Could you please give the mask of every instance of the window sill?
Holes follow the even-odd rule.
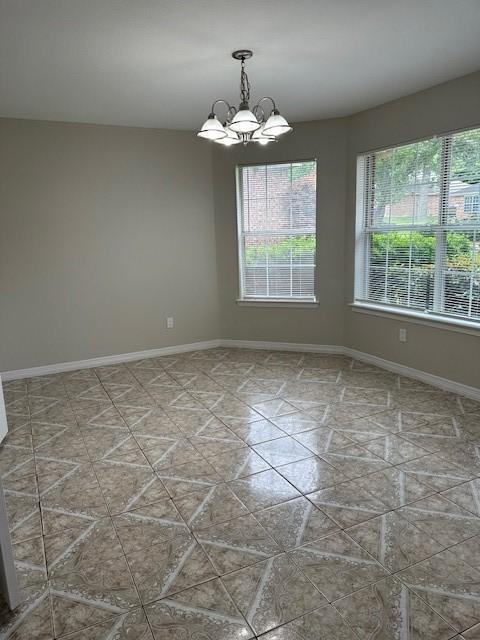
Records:
[[[241,306],[252,307],[293,308],[308,308],[310,309],[318,307],[318,301],[314,299],[315,300],[304,299],[306,300],[297,299],[293,300],[289,299],[262,299],[260,298],[256,299],[250,298],[252,299],[237,299],[237,305]]]
[[[391,308],[387,309],[380,305],[370,304],[366,303],[354,302],[349,305],[352,311],[366,314],[404,321],[457,332],[476,336],[480,336],[480,323],[446,317],[433,314],[427,314],[408,310]]]

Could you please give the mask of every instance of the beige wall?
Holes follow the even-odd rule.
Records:
[[[480,72],[479,72],[344,119],[297,124],[294,134],[271,146],[255,148],[214,149],[213,160],[218,263],[222,336],[235,339],[324,344],[344,344],[361,351],[471,385],[480,387],[480,337],[399,320],[354,313],[347,304],[353,300],[353,292],[356,155],[363,151],[396,144],[456,129],[480,125]],[[320,303],[317,309],[246,307],[236,305],[238,279],[235,196],[235,165],[244,163],[286,161],[313,158],[318,160],[318,190],[317,194],[318,228],[317,291]],[[405,344],[398,341],[399,327],[407,327],[408,340]]]
[[[211,164],[211,148],[186,132],[40,122],[0,119],[0,371],[121,353],[215,338],[219,335]],[[176,319],[174,330],[165,329],[165,317],[171,315]]]
[[[480,388],[480,337],[400,320],[364,315],[352,311],[355,203],[355,159],[358,152],[480,124],[480,72],[344,119],[297,124],[294,134],[269,147],[217,148],[196,139],[192,132],[167,131],[12,120],[0,120],[0,371],[218,338],[344,345]],[[320,304],[314,309],[237,306],[238,280],[235,190],[235,165],[316,158],[318,165],[317,201],[318,221],[317,292]],[[400,326],[408,329],[408,343],[397,341]],[[166,315],[175,316],[175,330],[165,329]]]
[[[318,122],[297,124],[293,135],[287,136],[275,144],[263,147],[245,147],[215,148],[213,156],[216,228],[222,336],[233,339],[258,340],[341,345],[343,340],[343,327],[344,227],[345,205],[346,122],[342,119]],[[245,307],[237,305],[238,287],[235,168],[239,164],[300,160],[317,159],[317,294],[320,304],[314,308],[291,308]]]
[[[345,249],[346,265],[346,303],[351,302],[353,298],[354,263],[355,187],[356,155],[362,152],[468,127],[480,126],[480,71],[458,79],[358,114],[348,119],[348,176],[346,245]],[[353,311],[345,305],[345,344],[358,350],[476,387],[480,387],[480,334],[476,336],[395,319],[368,316]],[[399,343],[398,331],[401,326],[407,328],[407,343]]]

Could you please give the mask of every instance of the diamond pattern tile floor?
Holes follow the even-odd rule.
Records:
[[[480,404],[341,356],[220,348],[4,383],[9,434],[0,449],[0,467],[23,602],[13,613],[0,601],[0,639],[153,640],[201,638],[207,640],[442,640],[480,637]]]

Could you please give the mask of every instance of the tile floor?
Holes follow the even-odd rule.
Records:
[[[4,388],[10,432],[0,451],[0,464],[23,603],[13,614],[0,607],[0,637],[18,640],[242,640],[436,640],[480,638],[480,404],[340,356],[230,349],[216,349],[5,383]]]

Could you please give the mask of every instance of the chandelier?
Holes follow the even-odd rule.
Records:
[[[222,99],[217,100],[213,103],[210,114],[197,135],[208,140],[227,146],[243,143],[255,142],[264,145],[272,141],[276,141],[279,136],[291,131],[292,128],[278,110],[273,99],[267,96],[261,98],[250,111],[249,105],[250,95],[250,84],[245,68],[245,61],[253,56],[252,51],[244,49],[232,52],[232,57],[241,62],[240,88],[240,103],[238,109]],[[219,120],[215,112],[218,105],[223,105],[226,109],[226,116],[224,121]]]

